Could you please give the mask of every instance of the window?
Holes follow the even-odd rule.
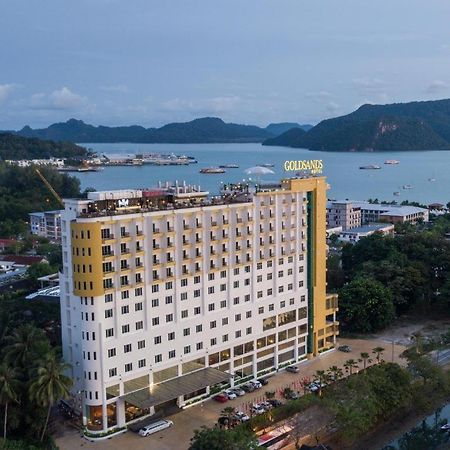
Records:
[[[159,317],[153,317],[152,320],[152,326],[156,326],[159,325]]]
[[[208,286],[208,294],[213,294],[214,292],[214,286],[210,286],[209,288]]]
[[[116,348],[110,348],[112,349],[108,349],[108,358],[110,358],[116,356]]]
[[[274,304],[269,304],[269,308],[268,306],[269,311],[273,311],[274,309]]]
[[[172,322],[173,320],[173,314],[171,313],[169,314],[167,314],[166,317],[166,323],[168,322]]]
[[[280,304],[280,308],[284,308],[286,306],[286,302],[285,301],[281,301]]]
[[[252,333],[252,327],[248,327],[247,329],[246,327],[246,334],[248,335]]]
[[[262,275],[258,275],[257,278],[257,282],[262,282]]]
[[[112,377],[117,376],[117,368],[111,368],[113,369],[109,369],[109,377]]]
[[[123,306],[121,308],[121,313],[124,314],[128,314],[129,312],[129,306],[127,305]]]
[[[135,326],[136,330],[140,330],[143,329],[143,321],[139,321],[135,323]]]
[[[182,300],[187,300],[188,296],[187,292],[183,292],[182,294],[181,292],[181,300],[184,301]]]
[[[220,303],[220,308],[226,308],[226,300],[222,300]]]
[[[105,303],[108,303],[113,301],[113,294],[109,293],[111,294],[106,294],[105,297]]]
[[[263,291],[258,291],[257,294],[257,298],[262,298],[263,296]]]
[[[135,306],[135,311],[142,311],[143,307],[143,306],[142,302],[138,302],[140,303],[136,303]]]
[[[123,325],[122,328],[122,333],[125,334],[129,332],[130,331],[130,327],[128,323],[127,325]]]
[[[171,352],[170,350],[168,354],[169,358],[170,359],[175,358],[176,354],[175,350],[171,350]]]
[[[108,329],[106,329],[105,332],[106,338],[111,337],[115,336],[114,335],[114,329],[112,328]]]
[[[113,316],[113,309],[109,309],[105,310],[105,318],[112,318]]]
[[[161,344],[162,340],[161,336],[158,336],[154,337],[154,343],[155,345],[160,344]]]
[[[263,314],[264,312],[264,307],[259,307],[258,312],[259,314]]]
[[[138,367],[141,368],[145,367],[146,365],[146,360],[144,359],[142,359],[138,361]]]
[[[196,331],[197,333],[202,332],[202,326],[201,324],[196,326]]]
[[[233,284],[234,289],[235,288],[239,288],[239,281],[234,281]]]
[[[162,362],[162,355],[160,354],[156,355],[155,354],[154,360],[155,358],[155,363],[159,363]]]
[[[222,318],[222,326],[228,325],[228,318],[226,317],[224,318]]]
[[[172,332],[168,333],[168,340],[171,341],[175,339],[175,332]]]
[[[183,336],[189,336],[190,334],[190,328],[185,328],[183,331]]]
[[[199,289],[195,290],[194,291],[194,298],[197,298],[201,296],[201,290]]]
[[[182,287],[186,287],[188,284],[188,280],[186,279],[182,279],[181,281],[181,285]]]
[[[220,286],[220,290],[221,292],[226,291],[226,284],[221,284]]]
[[[240,304],[239,303],[239,297],[235,297],[233,300],[233,304],[236,305]]]
[[[165,304],[172,304],[173,302],[173,297],[171,296],[166,296],[165,299]]]
[[[187,346],[185,346],[184,349],[184,354],[187,354],[191,352],[191,346],[189,345]]]
[[[241,314],[236,314],[235,316],[235,320],[236,322],[241,320]]]
[[[212,329],[216,328],[217,324],[216,321],[211,321],[210,324],[210,329]]]
[[[142,341],[138,341],[137,346],[138,344],[138,349],[141,349],[145,348],[145,340],[140,340]]]
[[[182,310],[181,313],[181,318],[187,318],[188,316],[188,310]]]
[[[226,334],[222,336],[222,342],[227,342],[228,340],[228,334]]]
[[[195,307],[194,310],[194,315],[199,315],[201,312],[201,308],[199,307]]]
[[[215,309],[215,304],[213,303],[211,304],[209,304],[208,307],[208,311],[214,311]]]
[[[246,314],[246,318],[251,318],[252,316],[252,311],[247,311]]]
[[[143,292],[143,291],[142,287],[138,287],[140,288],[136,288],[135,291],[135,296],[142,296]]]
[[[200,283],[201,279],[200,281],[200,276],[195,276],[194,279],[194,284],[196,284]]]
[[[152,307],[158,307],[159,305],[159,299],[152,299]]]
[[[216,338],[212,338],[210,341],[210,345],[213,346],[217,344],[217,340]]]
[[[250,294],[246,294],[244,298],[244,300],[245,302],[249,302],[250,300]]]
[[[124,299],[128,299],[129,297],[129,291],[127,290],[123,291],[121,293],[121,298]]]
[[[124,353],[127,353],[132,351],[132,344],[128,344],[124,345]]]
[[[129,372],[132,371],[132,363],[127,363],[129,364],[125,364],[125,372]]]
[[[235,338],[240,338],[241,336],[241,330],[239,330],[235,332]]]
[[[203,342],[200,342],[196,344],[196,348],[197,350],[201,350],[203,347]]]

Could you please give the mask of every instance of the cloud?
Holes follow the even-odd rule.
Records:
[[[320,102],[329,100],[335,97],[334,96],[333,94],[327,91],[321,90],[322,91],[313,92],[309,92],[305,94],[305,98],[306,97],[313,100],[320,101]]]
[[[85,106],[88,104],[87,98],[73,92],[68,87],[62,87],[60,90],[56,90],[49,94],[41,93],[33,94],[30,98],[29,105],[31,109],[46,110],[70,110]]]
[[[386,86],[386,82],[378,78],[368,77],[364,77],[358,78],[353,79],[351,83],[353,87],[360,93],[365,95],[368,94],[380,94],[385,90]]]
[[[107,92],[118,93],[127,93],[131,90],[126,85],[122,84],[117,84],[119,85],[104,86],[100,86],[100,90]]]
[[[167,101],[162,104],[162,109],[166,111],[176,112],[179,111],[186,111],[198,113],[221,113],[231,111],[243,100],[237,96],[220,96],[206,99],[197,99],[191,100],[176,98]]]
[[[334,113],[339,110],[340,106],[340,105],[333,101],[331,101],[326,104],[326,111],[329,113]]]
[[[425,92],[429,94],[437,94],[448,89],[449,87],[448,83],[445,82],[441,80],[434,80],[426,87]]]
[[[0,105],[4,103],[7,99],[13,90],[14,90],[15,86],[14,84],[0,84]]]

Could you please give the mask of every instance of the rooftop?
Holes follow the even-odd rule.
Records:
[[[371,224],[365,225],[358,227],[353,228],[342,232],[345,233],[360,233],[362,234],[375,231],[381,231],[388,228],[392,228],[395,226],[391,224],[381,223],[373,223]]]
[[[335,200],[331,200],[327,202],[327,207],[331,207],[333,203],[334,204],[350,204],[356,206],[358,206],[363,209],[367,209],[375,211],[379,211],[383,214],[390,215],[409,215],[428,211],[426,209],[414,206],[407,205],[389,204],[375,203],[371,203],[367,201],[351,200],[346,199],[342,201]]]

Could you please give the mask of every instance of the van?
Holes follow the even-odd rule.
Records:
[[[173,424],[173,422],[169,420],[159,420],[148,425],[139,430],[139,435],[143,437],[145,437],[162,430],[171,427]]]

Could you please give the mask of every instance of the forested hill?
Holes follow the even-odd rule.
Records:
[[[218,118],[206,117],[183,123],[171,123],[158,128],[145,128],[137,125],[116,127],[98,126],[89,125],[80,120],[71,119],[66,122],[53,124],[43,129],[32,129],[28,125],[15,133],[21,136],[34,137],[59,141],[67,141],[83,143],[109,143],[118,142],[151,143],[206,143],[261,142],[276,135],[258,126],[227,123]]]
[[[7,133],[0,133],[0,160],[38,159],[47,159],[51,157],[72,157],[83,156],[87,154],[86,149],[70,142],[56,142],[34,138],[27,138]]]
[[[445,150],[450,149],[450,100],[440,100],[438,101],[414,102],[402,104],[380,105],[363,105],[357,110],[348,115],[322,121],[306,133],[300,139],[298,133],[290,137],[285,133],[273,139],[265,141],[262,145],[281,145],[302,148],[308,148],[312,150],[345,151],[434,150]]]

